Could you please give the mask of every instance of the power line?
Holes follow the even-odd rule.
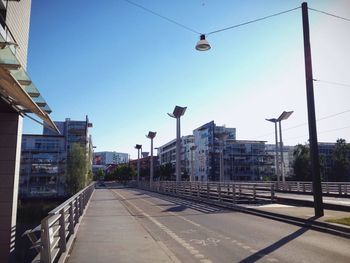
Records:
[[[313,81],[317,82],[321,82],[335,85],[347,87],[350,87],[350,84],[346,84],[337,82],[329,81],[317,79],[313,79]]]
[[[311,8],[307,8],[310,10],[317,12],[322,13],[326,15],[341,19],[347,21],[349,21],[350,23],[350,19],[348,18],[343,17],[333,14],[323,11]]]
[[[187,26],[172,19],[158,13],[152,10],[134,2],[129,0],[123,0],[126,2],[147,12],[159,17],[167,21],[185,29],[192,32],[200,35],[201,33]]]
[[[331,132],[341,130],[350,128],[350,126],[346,126],[344,127],[338,128],[322,131],[318,132],[318,134],[328,133]],[[299,138],[308,137],[308,135],[301,135],[303,136],[291,137],[283,140],[288,140],[295,139]]]
[[[239,24],[231,26],[217,30],[213,31],[210,32],[205,34],[206,35],[214,34],[217,33],[228,30],[242,26],[253,23],[273,17],[280,15],[296,10],[300,8],[301,7],[298,7],[291,9],[277,13],[260,18],[249,21]]]
[[[334,117],[350,112],[350,109],[340,112],[329,115],[319,118],[316,120],[317,122]],[[282,129],[283,132],[297,128],[304,126],[308,124],[307,122],[303,123],[293,126],[289,128]],[[256,137],[256,139],[258,139],[264,137],[268,135],[271,135],[275,133],[273,132],[272,132]],[[298,138],[297,136],[296,138]]]

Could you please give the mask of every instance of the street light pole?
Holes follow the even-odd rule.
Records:
[[[281,163],[281,171],[282,183],[285,184],[285,172],[284,161],[283,148],[282,131],[281,121],[279,121],[279,129],[280,143],[280,147]]]
[[[309,29],[308,8],[307,3],[303,1],[302,6],[303,35],[304,43],[305,74],[306,80],[307,106],[308,114],[309,138],[310,150],[310,154],[311,168],[313,180],[313,186],[314,206],[315,216],[323,216],[324,212],[322,194],[322,190],[320,172],[319,155],[316,124],[315,107],[314,98],[313,83],[312,62],[311,55],[310,38]]]
[[[278,157],[278,141],[277,124],[277,119],[275,118],[271,118],[273,119],[264,119],[266,120],[274,123],[275,129],[275,166],[277,178],[277,183],[279,187],[280,180],[280,177]]]
[[[191,153],[191,175],[190,180],[191,182],[195,181],[194,168],[194,151],[195,151],[197,147],[198,146],[194,145],[190,147]]]
[[[137,184],[139,187],[140,172],[140,150],[142,147],[142,145],[136,144],[135,148],[138,150],[138,154],[137,169]]]
[[[156,135],[156,132],[153,132],[149,131],[148,135],[145,136],[150,139],[151,139],[151,149],[150,166],[150,189],[152,189],[153,181],[154,170],[153,163],[153,139]]]
[[[180,122],[180,117],[183,116],[187,108],[188,107],[185,107],[175,106],[175,108],[172,114],[170,113],[168,113],[169,116],[176,119],[176,182],[182,181],[181,180],[181,141]]]

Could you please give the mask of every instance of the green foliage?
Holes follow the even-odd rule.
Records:
[[[96,172],[96,176],[95,180],[103,180],[105,176],[105,172],[101,169],[100,169]]]
[[[293,154],[294,160],[293,162],[294,176],[293,180],[302,181],[311,181],[312,179],[310,163],[310,153],[309,146],[307,145],[298,144],[297,146],[296,144]]]
[[[128,181],[132,180],[132,178],[136,178],[136,173],[135,169],[127,164],[121,164],[123,165],[118,165],[118,167],[112,172],[104,176],[105,180],[105,181],[109,181],[114,180],[124,183],[125,183]]]
[[[162,165],[159,167],[160,180],[162,181],[166,181],[171,180],[172,175],[173,171],[173,169],[171,163],[166,163],[168,164]]]
[[[334,151],[332,156],[333,166],[332,179],[335,181],[346,181],[346,176],[349,170],[349,162],[350,148],[349,144],[347,144],[345,139],[338,139],[336,143]]]
[[[89,172],[88,167],[88,163],[85,151],[83,147],[76,143],[72,143],[70,151],[67,159],[66,182],[66,188],[68,193],[72,195],[74,194],[83,188],[89,183],[88,172]]]

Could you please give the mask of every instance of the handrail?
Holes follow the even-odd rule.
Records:
[[[49,212],[47,217],[42,220],[40,225],[32,229],[25,231],[24,235],[26,235],[33,244],[31,248],[35,248],[38,252],[38,254],[32,262],[52,263],[53,262],[64,262],[65,259],[75,237],[81,218],[93,192],[95,183],[92,183],[74,195],[54,209]],[[34,233],[40,231],[40,237],[38,238]]]

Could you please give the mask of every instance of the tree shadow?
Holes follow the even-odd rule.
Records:
[[[260,250],[246,258],[240,261],[239,263],[251,263],[255,262],[259,260],[280,248],[298,237],[302,235],[310,229],[307,223],[306,222],[305,226],[294,232],[286,236],[272,244]],[[315,217],[308,218],[308,221],[313,221],[320,217],[313,216]]]

